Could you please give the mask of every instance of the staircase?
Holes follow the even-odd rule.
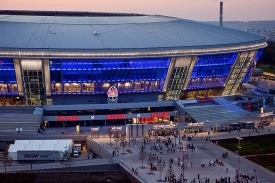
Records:
[[[42,115],[34,115],[33,112],[35,108],[35,106],[1,106],[0,109],[0,132],[7,131],[16,131],[17,128],[22,128],[22,131],[28,131],[26,132],[34,131],[36,132],[40,126],[41,119]]]

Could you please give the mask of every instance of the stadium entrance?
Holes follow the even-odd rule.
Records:
[[[199,90],[193,91],[186,91],[182,92],[181,97],[182,101],[183,99],[198,98],[205,98],[213,96],[220,96],[220,94],[222,90],[222,88],[216,88],[214,89]]]
[[[177,114],[174,110],[174,101],[169,101],[165,102],[156,102],[138,103],[106,104],[84,105],[74,105],[73,107],[70,105],[61,105],[43,106],[44,111],[44,115],[42,119],[45,123],[46,120],[50,127],[59,127],[74,126],[78,125],[86,127],[87,126],[100,126],[121,125],[132,124],[155,123],[169,123],[170,121],[174,121],[174,116]],[[130,108],[134,106],[137,108]],[[114,109],[119,108],[121,109]]]

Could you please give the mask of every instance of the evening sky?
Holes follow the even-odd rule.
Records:
[[[149,14],[157,14],[182,18],[201,21],[219,21],[219,8],[220,0],[0,0],[0,10],[38,10],[61,11],[77,11],[100,12],[138,13]],[[224,0],[224,21],[245,21],[268,20],[275,20],[275,0]]]

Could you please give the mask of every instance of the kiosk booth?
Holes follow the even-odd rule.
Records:
[[[198,132],[202,132],[206,131],[205,128],[204,122],[198,122],[196,123],[190,123],[185,126],[183,130],[184,130],[185,133],[195,133],[195,131]]]

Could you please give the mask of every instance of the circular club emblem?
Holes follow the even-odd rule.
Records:
[[[118,91],[116,87],[115,86],[111,86],[108,90],[107,92],[108,98],[111,102],[113,102],[117,100],[118,96]]]

